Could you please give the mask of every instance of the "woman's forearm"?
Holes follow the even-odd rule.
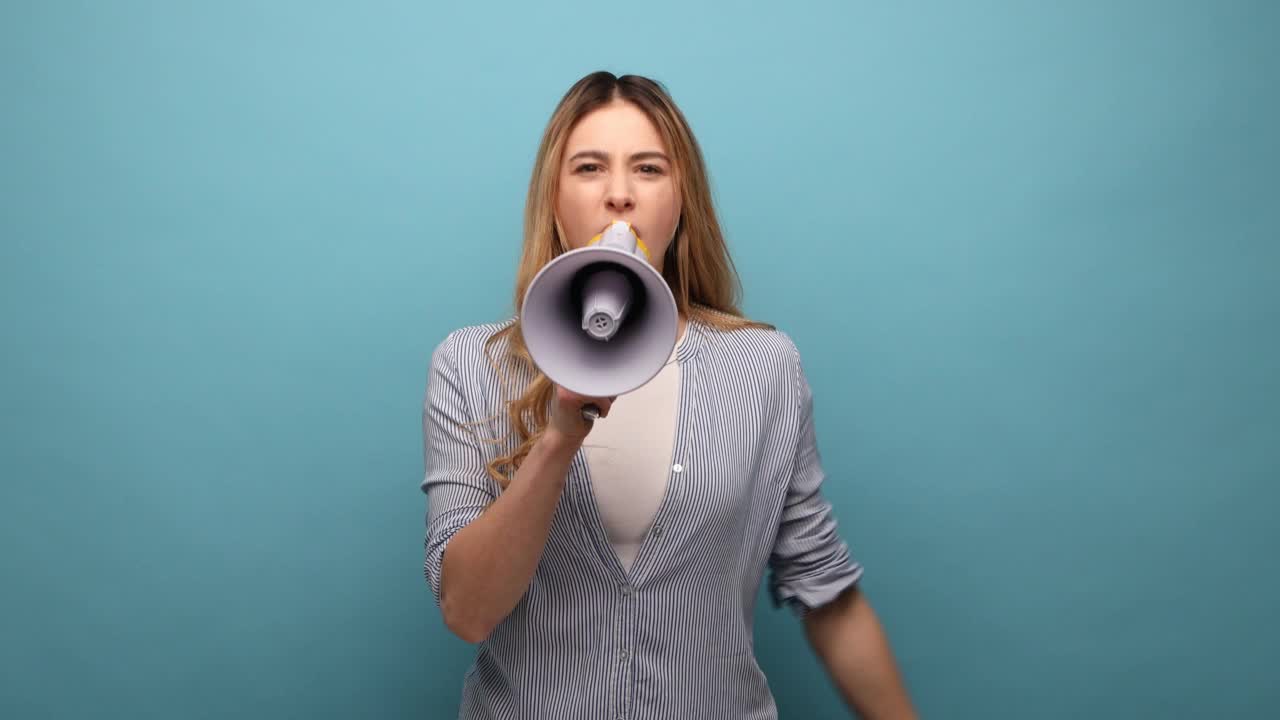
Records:
[[[876,720],[914,720],[917,716],[900,671],[894,658],[885,632],[869,602],[861,591],[853,587],[831,603],[808,614],[804,622],[807,637],[847,705],[861,717]]]
[[[517,604],[527,589],[543,553],[556,506],[565,484],[569,467],[580,444],[550,429],[534,444],[504,492],[477,518],[452,536],[443,555],[441,585],[441,608],[446,625],[461,638],[472,643],[483,641]]]

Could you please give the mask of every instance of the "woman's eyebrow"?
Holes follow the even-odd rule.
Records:
[[[608,162],[610,158],[608,154],[602,151],[596,150],[586,150],[575,153],[569,160],[570,164],[580,159],[594,159],[604,162]],[[649,150],[635,153],[629,157],[632,162],[651,159],[659,159],[670,162],[669,158],[662,152]]]

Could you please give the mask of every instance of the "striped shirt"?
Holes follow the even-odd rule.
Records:
[[[775,702],[753,652],[753,607],[767,567],[773,606],[788,605],[799,615],[830,601],[859,580],[862,571],[838,533],[831,506],[820,492],[824,476],[815,438],[812,395],[794,343],[781,331],[752,328],[725,332],[691,321],[676,358],[680,365],[679,411],[666,491],[630,571],[623,569],[605,534],[582,450],[573,459],[541,560],[520,602],[479,646],[462,685],[460,719],[761,719],[777,717]],[[485,471],[487,461],[512,449],[504,403],[530,380],[529,372],[504,356],[504,342],[495,343],[490,361],[483,344],[502,324],[463,328],[448,335],[433,351],[423,410],[425,476],[421,486],[427,497],[424,574],[439,605],[442,557],[452,536],[480,515],[501,490]]]

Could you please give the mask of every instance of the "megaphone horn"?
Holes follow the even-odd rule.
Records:
[[[521,306],[521,323],[525,344],[536,366],[556,384],[586,397],[613,397],[638,389],[654,377],[664,367],[677,340],[678,314],[674,297],[663,276],[646,260],[647,250],[626,221],[614,222],[587,246],[560,255],[541,269],[527,289]],[[599,412],[584,414],[592,420]]]

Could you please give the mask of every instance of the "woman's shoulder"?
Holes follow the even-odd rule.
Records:
[[[454,329],[438,342],[433,352],[433,362],[445,361],[463,371],[491,366],[491,358],[502,357],[507,340],[507,332],[514,323],[514,318],[503,321],[462,326]]]
[[[756,364],[779,369],[791,369],[799,363],[799,350],[792,338],[786,331],[774,325],[758,322],[752,322],[734,327],[716,326],[720,323],[699,322],[698,327],[715,354],[738,364]]]
[[[703,338],[703,349],[701,353],[706,359],[699,364],[708,371],[713,382],[724,383],[728,387],[752,387],[753,407],[800,408],[805,384],[800,355],[796,344],[787,332],[774,325],[752,323],[735,327],[698,325]]]

